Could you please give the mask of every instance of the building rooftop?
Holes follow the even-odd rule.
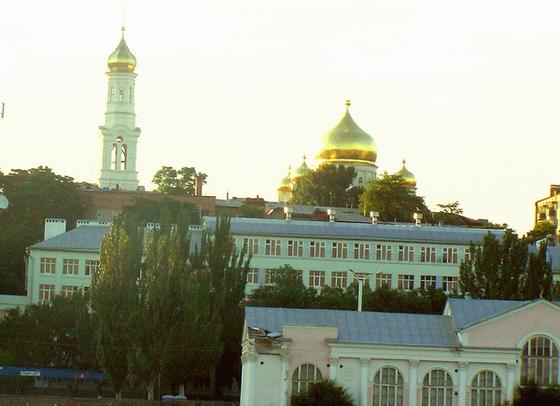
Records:
[[[231,230],[233,234],[244,235],[290,237],[363,240],[398,241],[457,244],[466,245],[471,242],[480,243],[486,234],[491,233],[501,240],[505,230],[423,225],[417,226],[410,224],[372,224],[350,223],[327,222],[296,220],[288,220],[240,218],[231,218]],[[209,230],[215,229],[216,217],[204,217],[203,221]]]
[[[246,324],[251,327],[264,329],[270,332],[283,334],[284,325],[338,327],[338,337],[335,342],[359,343],[397,345],[414,345],[444,347],[456,347],[460,345],[452,327],[450,317],[437,315],[347,311],[341,310],[307,309],[266,308],[246,307]]]
[[[70,251],[91,252],[95,253],[99,252],[102,238],[106,235],[109,230],[109,226],[88,225],[73,229],[69,231],[32,245],[30,249],[64,251]]]

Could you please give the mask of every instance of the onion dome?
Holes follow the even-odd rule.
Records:
[[[403,165],[401,169],[393,175],[399,176],[404,179],[404,180],[408,186],[415,188],[416,186],[416,179],[415,175],[408,170],[405,165],[407,161],[403,160],[402,163]]]
[[[282,193],[280,192],[289,193],[292,191],[292,188],[291,167],[289,167],[289,170],[287,176],[282,179],[279,186],[277,190],[277,192]]]
[[[377,147],[373,138],[359,127],[354,121],[349,112],[350,102],[348,99],[346,102],[346,112],[338,124],[323,136],[322,143],[322,149],[317,155],[317,159],[325,161],[333,160],[354,161],[359,161],[372,164],[376,161],[377,155]]]
[[[126,28],[122,27],[122,37],[120,42],[117,47],[109,57],[107,62],[110,72],[119,72],[130,73],[134,72],[136,65],[136,59],[129,49],[126,43],[124,37],[124,32]]]
[[[292,176],[292,180],[294,181],[300,177],[305,175],[311,171],[311,169],[307,166],[306,161],[306,156],[304,156],[303,159],[303,163],[296,169],[295,170]]]

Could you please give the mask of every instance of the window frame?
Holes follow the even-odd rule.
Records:
[[[347,286],[348,277],[348,273],[344,271],[335,271],[331,272],[331,286],[333,287],[337,287],[346,288]]]
[[[45,274],[54,275],[56,272],[56,257],[41,257],[40,259],[40,263],[39,270],[41,274]]]
[[[410,291],[414,290],[414,286],[415,276],[414,274],[398,274],[398,289],[405,291]],[[404,288],[406,282],[408,288]]]
[[[503,387],[499,376],[495,371],[488,369],[484,369],[477,372],[472,378],[470,387],[471,389],[471,406],[491,406],[502,405],[502,400],[504,396]],[[485,385],[488,381],[488,377],[483,377],[483,374],[492,374],[492,386]],[[483,400],[479,401],[480,397]]]
[[[322,374],[319,368],[315,365],[311,363],[305,363],[300,365],[296,368],[292,374],[291,381],[291,393],[295,394],[299,392],[308,390],[309,386],[314,383],[318,382],[322,380]],[[312,373],[312,379],[307,379],[310,375],[310,370]],[[302,373],[305,368],[305,374]]]
[[[74,276],[79,275],[79,263],[80,263],[79,259],[73,258],[64,258],[63,260],[62,269],[62,273],[63,275],[67,275]]]
[[[373,390],[372,394],[373,400],[373,406],[404,406],[404,380],[401,372],[396,367],[390,366],[383,366],[375,373],[373,381]],[[383,382],[384,378],[390,381],[389,372],[394,373],[394,382]],[[388,373],[384,376],[384,372]],[[385,394],[385,399],[382,398]]]
[[[525,386],[532,382],[538,386],[543,388],[559,384],[559,365],[560,361],[559,348],[557,343],[552,337],[542,334],[535,334],[527,339],[521,350],[521,359],[520,386]],[[541,351],[538,343],[539,339],[549,343],[548,355],[544,355],[544,346]],[[534,346],[533,341],[536,342],[536,355],[526,354],[526,352],[532,352]],[[540,360],[540,369],[542,374],[539,378],[538,369]],[[548,375],[545,375],[545,368],[548,369]],[[531,374],[531,368],[535,371]],[[540,350],[541,354],[537,354]],[[528,363],[528,361],[535,361]]]
[[[433,368],[426,372],[422,381],[421,402],[421,406],[433,406],[437,405],[446,406],[452,406],[453,402],[454,384],[450,373],[442,368]],[[432,384],[433,379],[438,379],[433,377],[433,373],[443,373],[444,385]],[[439,402],[441,393],[443,396],[443,403]],[[434,389],[436,391],[435,401],[432,397],[434,393]],[[449,381],[451,385],[447,385]]]

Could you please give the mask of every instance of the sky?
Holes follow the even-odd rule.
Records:
[[[120,40],[120,26],[126,24],[126,41],[137,59],[136,103],[137,125],[141,128],[137,164],[141,184],[151,190],[153,174],[162,166],[193,166],[209,176],[203,193],[220,198],[258,196],[274,201],[279,180],[286,175],[288,165],[299,165],[304,154],[312,159],[320,147],[321,136],[343,116],[345,99],[351,99],[353,119],[377,141],[379,173],[399,171],[403,157],[418,180],[418,192],[434,210],[437,204],[459,200],[466,216],[508,224],[522,234],[532,227],[535,200],[548,196],[549,184],[560,183],[557,166],[560,143],[560,30],[558,1],[473,0],[466,2],[443,0],[286,0],[273,2],[264,0],[178,0],[0,1],[0,100],[6,103],[5,118],[0,121],[0,171],[46,165],[79,181],[97,181],[99,154],[98,126],[102,125],[107,92],[106,61]]]

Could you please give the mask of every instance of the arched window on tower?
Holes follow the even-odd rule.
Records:
[[[124,89],[119,89],[119,100],[117,101],[122,102],[124,99]]]
[[[113,86],[110,87],[109,101],[112,102],[114,101],[115,90]]]
[[[133,101],[133,88],[131,85],[129,88],[129,102],[132,103]]]
[[[112,146],[111,153],[111,168],[112,170],[116,170],[118,169],[117,164],[118,166],[118,148],[117,144],[113,144]]]
[[[126,170],[127,168],[127,145],[125,144],[124,143],[121,147],[121,162],[120,169],[122,170]]]

